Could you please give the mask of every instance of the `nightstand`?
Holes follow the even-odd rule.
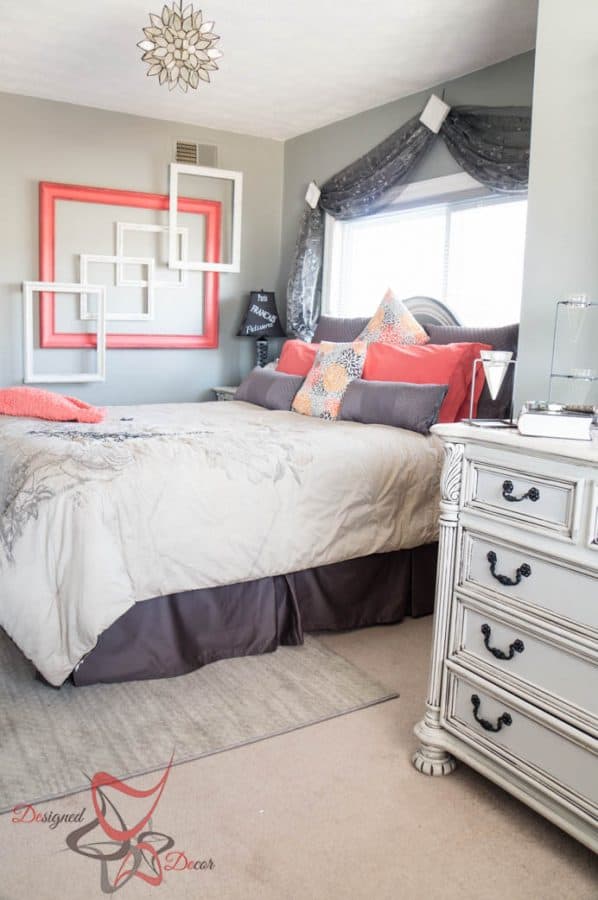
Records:
[[[229,401],[234,399],[234,396],[239,386],[217,386],[212,388],[212,390],[216,396],[216,400],[221,401]]]
[[[427,775],[448,775],[460,758],[594,850],[598,851],[598,463],[598,442],[523,437],[514,431],[487,429],[452,423],[432,428],[444,443],[446,458],[441,480],[440,537],[433,648],[426,714],[415,730],[421,744],[414,757],[415,768]]]

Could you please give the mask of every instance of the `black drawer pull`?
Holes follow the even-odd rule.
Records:
[[[497,554],[493,551],[489,551],[487,555],[487,559],[490,564],[490,571],[493,577],[497,579],[503,586],[513,586],[517,585],[521,582],[522,578],[526,578],[530,576],[532,572],[531,568],[528,563],[523,563],[516,571],[516,575],[515,579],[512,579],[507,576],[496,574]]]
[[[522,653],[526,647],[520,639],[517,639],[509,645],[509,650],[508,654],[495,647],[490,647],[489,642],[491,634],[491,627],[485,622],[481,627],[481,631],[484,636],[484,644],[487,650],[496,658],[502,660],[511,660],[515,653]]]
[[[520,502],[527,499],[533,502],[540,500],[540,493],[537,487],[532,487],[525,493],[518,497],[513,495],[514,486],[512,481],[508,480],[504,480],[502,487],[502,495],[505,500],[511,502]]]
[[[474,719],[481,725],[484,730],[494,732],[499,732],[502,728],[503,725],[508,726],[512,725],[512,718],[510,714],[506,712],[504,712],[498,717],[495,725],[485,719],[479,717],[478,713],[481,702],[479,696],[476,694],[471,694],[471,701],[473,708]]]

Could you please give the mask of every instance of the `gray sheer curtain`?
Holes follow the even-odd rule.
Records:
[[[287,333],[310,341],[320,315],[322,262],[324,245],[324,212],[345,220],[374,214],[392,203],[399,193],[409,174],[437,137],[415,116],[365,155],[329,179],[321,188],[320,202],[315,211],[306,206],[302,219],[287,291]],[[451,154],[465,171],[493,192],[514,193],[527,191],[531,113],[530,108],[502,108],[458,107],[450,110],[438,136],[443,138]]]

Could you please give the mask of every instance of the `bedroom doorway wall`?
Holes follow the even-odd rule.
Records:
[[[598,50],[598,4],[593,0],[580,0],[570,5],[557,0],[540,0],[533,107],[527,236],[525,261],[519,363],[516,382],[516,404],[528,399],[547,399],[556,300],[571,294],[585,293],[598,301],[598,176],[597,167],[598,127],[598,81],[596,77],[596,58]]]

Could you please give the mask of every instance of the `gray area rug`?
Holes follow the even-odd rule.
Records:
[[[307,638],[304,647],[280,648],[275,653],[215,662],[191,674],[172,679],[75,688],[68,683],[57,691],[34,679],[34,669],[0,628],[0,813],[10,811],[15,805],[40,802],[89,789],[88,776],[103,770],[118,778],[164,769],[173,753],[176,764],[271,737],[397,697],[314,638]]]

